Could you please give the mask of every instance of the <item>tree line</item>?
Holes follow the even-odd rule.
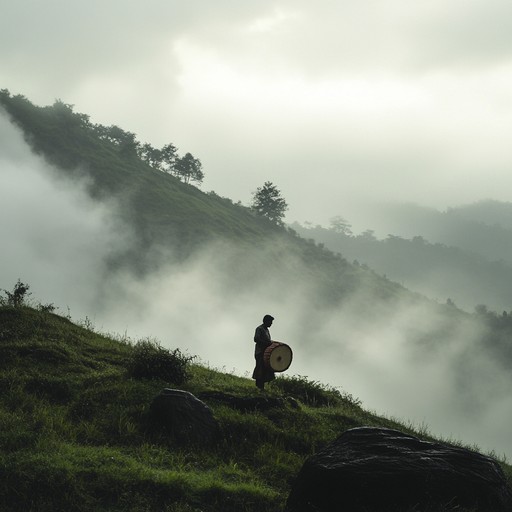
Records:
[[[101,124],[92,123],[88,114],[74,112],[74,106],[57,99],[51,107],[45,107],[52,109],[60,118],[68,128],[81,128],[90,130],[101,140],[106,141],[113,145],[122,156],[139,158],[155,169],[172,175],[184,182],[201,184],[204,178],[201,161],[188,152],[183,156],[178,155],[178,148],[172,143],[165,144],[162,148],[154,148],[151,144],[138,141],[134,133],[124,130],[116,125],[105,126]],[[22,95],[11,96],[7,89],[1,89],[0,94],[0,103],[10,101],[29,101]]]
[[[116,125],[104,126],[100,124],[92,125],[93,129],[100,139],[106,140],[115,145],[125,154],[134,154],[154,169],[171,174],[185,183],[195,182],[197,184],[201,184],[204,178],[204,174],[201,161],[188,152],[183,156],[179,156],[177,147],[172,143],[168,143],[160,148],[155,148],[149,143],[140,143],[136,138],[135,134],[124,130]]]
[[[154,169],[171,175],[188,184],[194,183],[200,185],[205,177],[200,159],[188,152],[180,157],[177,146],[170,142],[158,149],[149,143],[141,143],[133,132],[124,130],[116,125],[108,126],[92,123],[89,115],[73,111],[75,106],[57,99],[52,106],[42,108],[51,112],[58,117],[60,123],[69,134],[75,130],[87,130],[99,139],[108,143],[113,146],[118,154],[125,158],[138,158]],[[271,181],[266,181],[263,186],[257,188],[253,195],[249,209],[257,215],[265,218],[276,225],[284,226],[283,219],[288,206],[279,189]],[[1,89],[0,94],[0,103],[5,105],[14,104],[32,104],[22,95],[11,95],[7,89]]]

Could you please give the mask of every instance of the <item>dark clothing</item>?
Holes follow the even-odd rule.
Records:
[[[265,348],[266,348],[272,343],[269,329],[263,324],[261,324],[256,328],[254,337],[255,347],[255,355],[259,354],[264,352]]]
[[[272,342],[270,333],[267,327],[263,324],[262,324],[256,328],[254,337],[255,347],[255,354],[256,364],[252,378],[256,380],[256,385],[262,390],[265,382],[269,382],[275,378],[275,375],[273,370],[265,365],[264,358],[264,351]]]
[[[252,378],[256,380],[256,386],[262,390],[265,382],[269,382],[275,379],[275,373],[271,368],[266,366],[263,357],[263,353],[255,355],[256,363],[255,368],[253,372]]]

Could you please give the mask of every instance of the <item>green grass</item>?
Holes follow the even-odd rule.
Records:
[[[206,400],[220,426],[220,438],[211,446],[178,443],[150,421],[149,408],[152,399],[163,387],[175,387],[196,393],[218,391],[241,397],[254,396],[256,388],[251,380],[188,362],[188,380],[179,386],[161,379],[133,378],[129,368],[137,346],[85,329],[60,316],[30,308],[2,306],[0,310],[0,475],[0,510],[5,511],[52,511],[60,510],[93,511],[261,511],[270,512],[282,510],[294,478],[305,459],[348,428],[364,425],[380,425],[414,432],[413,428],[368,412],[350,395],[317,382],[310,382],[304,377],[280,378],[269,386],[269,396],[277,398],[291,396],[299,403],[298,409],[285,401],[284,407],[254,412],[240,412],[214,399]],[[503,464],[505,471],[511,476],[510,466]]]

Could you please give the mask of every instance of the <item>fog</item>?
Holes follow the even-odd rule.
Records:
[[[301,375],[338,387],[362,400],[364,408],[425,427],[434,434],[510,455],[509,427],[512,416],[511,378],[483,352],[478,342],[479,328],[469,318],[449,325],[433,301],[382,302],[363,286],[352,293],[339,307],[319,306],[318,288],[299,261],[286,261],[287,268],[294,268],[294,272],[281,272],[278,264],[267,266],[262,258],[252,258],[235,247],[214,244],[180,264],[173,263],[172,254],[166,255],[157,271],[142,278],[124,267],[114,271],[110,261],[129,247],[134,236],[120,218],[115,201],[103,205],[88,199],[84,184],[57,178],[57,171],[31,152],[18,130],[0,115],[0,235],[2,242],[0,274],[0,288],[11,289],[18,278],[30,285],[34,300],[57,305],[59,314],[70,314],[75,321],[86,320],[98,330],[135,339],[153,337],[169,348],[177,347],[213,367],[247,377],[253,369],[253,334],[263,315],[269,313],[277,318],[271,330],[273,339],[291,344],[295,358],[287,375]],[[241,272],[250,268],[246,279],[238,279]]]
[[[108,260],[129,238],[129,231],[119,231],[111,206],[92,203],[85,194],[85,183],[58,181],[56,172],[40,158],[31,153],[20,132],[11,125],[6,115],[0,112],[0,237],[2,241],[0,275],[1,287],[5,288],[19,277],[29,282],[41,301],[54,302],[63,308],[77,304],[93,303],[98,297],[98,290],[108,266]]]

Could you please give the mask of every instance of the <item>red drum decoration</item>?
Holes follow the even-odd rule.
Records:
[[[275,341],[264,350],[263,359],[266,366],[276,372],[282,372],[288,369],[292,361],[293,355],[291,348],[287,344]]]

